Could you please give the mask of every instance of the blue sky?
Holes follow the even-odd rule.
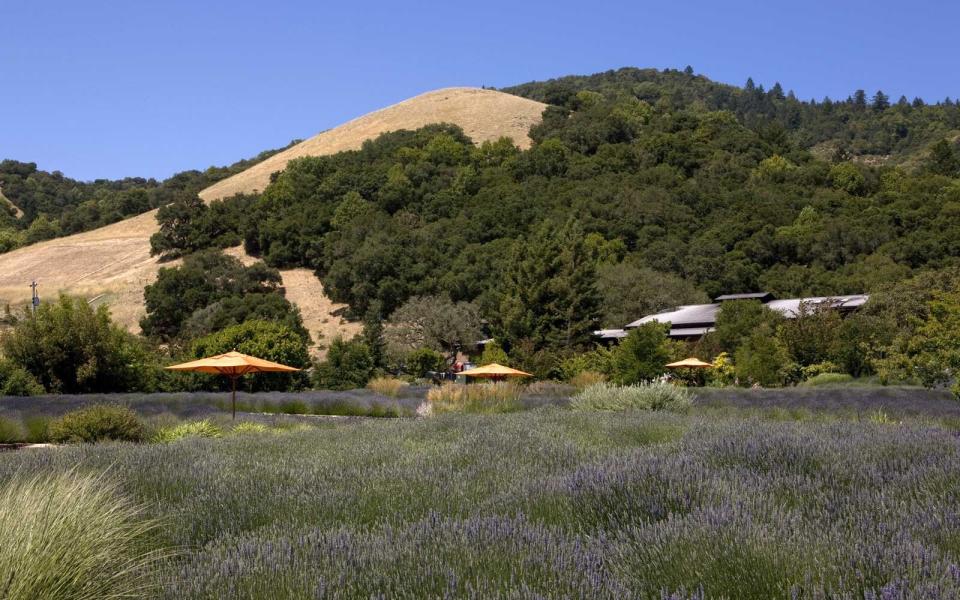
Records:
[[[161,2],[39,0],[35,2],[0,0],[0,157],[26,160],[79,179],[131,176],[165,177],[182,170],[225,164],[321,131],[354,117],[431,89],[452,85],[501,86],[568,74],[587,74],[623,66],[683,68],[687,64],[711,79],[741,85],[749,76],[768,87],[778,80],[802,98],[845,97],[858,88],[932,100],[960,96],[956,59],[960,54],[960,3],[919,1],[771,2],[576,2],[554,1],[406,2],[165,1]]]

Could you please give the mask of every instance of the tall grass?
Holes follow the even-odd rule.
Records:
[[[682,410],[691,405],[693,397],[688,389],[663,382],[656,381],[643,383],[636,385],[622,386],[606,383],[597,383],[589,386],[572,398],[571,407],[578,410],[598,410],[613,411],[642,409],[643,410]]]
[[[393,397],[397,397],[403,389],[409,386],[407,382],[397,378],[389,377],[378,377],[371,380],[366,387],[372,391],[385,396]]]
[[[7,483],[0,493],[0,598],[12,600],[58,599],[75,600],[143,597],[152,580],[151,566],[158,556],[147,550],[146,539],[155,524],[143,518],[139,508],[121,496],[113,485],[103,478],[69,472],[57,475],[41,475],[26,479],[17,478]]]
[[[430,390],[427,395],[427,399],[434,413],[460,412],[465,413],[504,413],[522,410],[523,406],[520,397],[522,387],[514,382],[500,382],[469,384],[460,384],[448,382]]]

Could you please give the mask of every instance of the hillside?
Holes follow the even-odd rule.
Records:
[[[158,230],[155,209],[145,213],[98,229],[41,242],[0,255],[0,304],[19,305],[30,300],[30,280],[38,280],[42,297],[49,298],[61,291],[84,296],[109,305],[115,318],[130,330],[137,330],[139,318],[143,315],[143,287],[153,281],[161,265],[158,259],[150,256],[150,236]],[[256,189],[269,180],[270,173],[282,168],[292,158],[359,148],[364,141],[386,131],[414,127],[440,120],[457,124],[479,141],[511,136],[526,148],[531,144],[525,133],[538,118],[543,104],[494,91],[466,88],[455,88],[431,92],[359,118],[307,140],[203,191],[202,196],[208,200]],[[328,340],[338,333],[352,335],[358,328],[331,313],[344,306],[329,302],[319,281],[309,269],[295,268],[281,271],[288,298],[300,308],[306,328],[315,336]],[[242,249],[234,249],[230,253],[243,257]]]
[[[229,197],[239,193],[250,193],[263,191],[269,183],[271,173],[283,170],[290,160],[301,157],[326,155],[359,148],[363,141],[374,138],[385,132],[403,129],[417,129],[429,124],[446,122],[456,124],[477,144],[509,136],[520,148],[529,148],[531,142],[528,136],[529,128],[538,122],[546,105],[539,102],[491,90],[459,87],[432,91],[360,117],[333,129],[321,133],[269,158],[246,170],[221,181],[203,190],[199,195],[206,201]]]

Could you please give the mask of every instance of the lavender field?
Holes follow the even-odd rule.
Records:
[[[960,596],[960,444],[956,433],[932,419],[778,420],[695,409],[685,415],[646,412],[596,413],[547,408],[506,415],[446,415],[423,419],[374,419],[322,422],[307,429],[160,444],[105,444],[0,453],[0,483],[23,473],[102,472],[163,525],[151,537],[153,547],[171,552],[158,564],[148,596],[172,598],[948,598]]]

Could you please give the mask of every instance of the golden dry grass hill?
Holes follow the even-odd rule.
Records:
[[[156,212],[152,211],[96,230],[39,243],[0,255],[0,303],[14,306],[29,302],[31,279],[39,283],[41,296],[49,298],[61,292],[84,296],[93,304],[107,303],[115,320],[134,331],[138,330],[138,322],[143,313],[143,287],[153,281],[161,264],[150,253],[149,238],[157,229]],[[271,173],[282,170],[293,158],[330,154],[359,148],[364,141],[389,131],[418,128],[433,123],[447,122],[460,126],[476,143],[508,136],[525,149],[531,142],[527,134],[532,125],[538,122],[546,105],[497,91],[472,88],[447,88],[426,93],[358,118],[306,140],[242,172],[203,190],[200,195],[208,201],[261,190],[268,184]],[[334,313],[343,306],[331,302],[324,293],[321,283],[308,269],[281,270],[287,297],[300,308],[306,326],[316,341],[342,334],[348,337],[359,330],[359,325],[346,322]],[[253,261],[238,248],[228,251],[246,262]]]

